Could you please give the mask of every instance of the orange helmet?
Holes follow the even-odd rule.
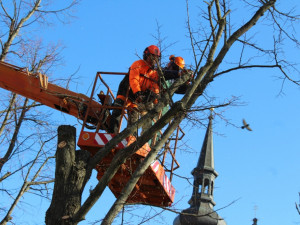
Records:
[[[158,47],[154,45],[152,45],[148,46],[144,51],[143,56],[144,60],[149,54],[155,55],[159,57],[161,57],[161,53]]]
[[[177,57],[176,57],[173,55],[172,54],[169,58],[171,62],[173,62],[182,69],[184,68],[185,64],[185,62],[183,58],[179,56]]]

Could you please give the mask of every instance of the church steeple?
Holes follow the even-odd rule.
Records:
[[[197,165],[193,170],[192,174],[194,178],[193,190],[191,199],[189,200],[190,208],[183,210],[181,214],[174,220],[174,225],[226,225],[225,221],[213,210],[215,203],[213,199],[213,195],[214,183],[215,179],[218,175],[214,168],[214,152],[213,143],[212,120],[213,120],[212,111],[209,117],[209,121],[206,132],[201,151]]]
[[[211,209],[216,204],[213,200],[213,193],[214,181],[218,174],[214,168],[214,153],[213,144],[212,121],[213,117],[214,116],[210,115],[206,133],[197,165],[193,170],[192,174],[194,177],[193,193],[189,203],[191,207],[195,207],[199,206],[200,208],[201,203],[207,203]]]

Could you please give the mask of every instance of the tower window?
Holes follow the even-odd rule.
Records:
[[[204,192],[205,194],[209,194],[209,179],[205,179],[204,186]]]

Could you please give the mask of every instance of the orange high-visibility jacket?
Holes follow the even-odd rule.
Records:
[[[159,93],[159,83],[158,85],[159,77],[157,71],[150,68],[150,66],[143,60],[138,60],[133,63],[130,68],[129,77],[129,83],[133,93],[134,94],[139,91],[144,91],[149,90],[157,94]]]

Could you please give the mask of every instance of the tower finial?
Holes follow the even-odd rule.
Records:
[[[253,225],[257,225],[257,223],[258,219],[256,218],[254,218],[253,221]]]
[[[213,118],[213,114],[214,108],[212,107],[208,110],[210,110],[210,116],[208,117],[211,121]]]
[[[254,205],[254,213],[255,215],[253,221],[253,225],[257,225],[258,218],[257,220],[256,215],[256,214],[258,207],[257,205]]]
[[[254,205],[254,211],[255,217],[256,219],[256,214],[258,207],[257,205]]]

